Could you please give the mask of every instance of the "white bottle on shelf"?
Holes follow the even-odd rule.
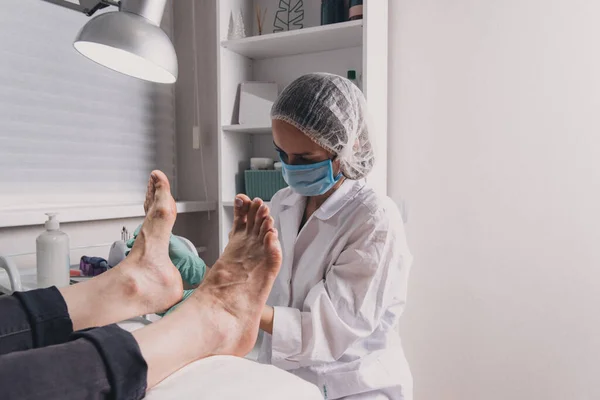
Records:
[[[59,230],[60,226],[59,222],[56,218],[57,214],[51,213],[47,213],[48,219],[45,224],[46,231],[38,236],[36,242],[37,274],[37,283],[39,288],[45,288],[55,286],[59,288],[68,286],[70,281],[70,254],[69,239],[68,235]]]

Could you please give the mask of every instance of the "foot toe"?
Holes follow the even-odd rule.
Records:
[[[234,233],[246,227],[247,217],[252,201],[245,195],[241,194],[236,196],[234,204],[234,218],[232,230]]]
[[[273,229],[266,233],[263,244],[267,255],[266,267],[274,270],[274,272],[278,272],[281,265],[282,257],[281,247],[278,238],[278,233],[276,229]]]
[[[253,231],[255,223],[257,213],[260,207],[262,206],[263,202],[260,198],[255,198],[252,202],[247,217],[246,231],[250,234],[254,232]]]
[[[166,196],[167,200],[171,195],[170,183],[166,175],[162,171],[156,170],[151,173],[151,178],[153,182],[155,190],[155,194],[154,196],[156,201],[160,201],[165,199]]]
[[[270,215],[264,219],[261,225],[260,230],[259,238],[262,243],[264,243],[265,237],[268,232],[274,230],[274,219]]]
[[[155,190],[154,180],[152,176],[151,175],[148,181],[148,182],[146,195],[144,203],[144,208],[145,214],[147,214],[154,200]]]
[[[253,233],[255,236],[259,236],[263,223],[269,216],[269,209],[267,205],[263,203],[257,212],[254,226]]]
[[[167,177],[162,171],[158,170],[155,170],[151,172],[151,176],[157,189],[163,188],[170,189],[170,185]]]

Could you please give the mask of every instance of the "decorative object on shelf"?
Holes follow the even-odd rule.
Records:
[[[349,4],[348,0],[322,0],[321,9],[321,25],[325,25],[330,24],[344,22],[348,20],[348,16]]]
[[[278,95],[278,87],[276,83],[258,82],[245,82],[240,85],[239,123],[241,125],[270,126],[271,122],[270,117],[270,111],[272,106]]]
[[[363,19],[363,0],[350,0],[349,7],[349,20],[358,20]]]
[[[279,0],[279,8],[275,15],[274,26],[273,32],[279,32],[300,29],[304,27],[303,23],[304,19],[304,5],[303,0]]]
[[[230,21],[228,35],[228,40],[232,40],[245,38],[246,34],[244,22],[243,17],[241,10],[234,16],[230,16]]]
[[[235,23],[234,22],[233,13],[230,13],[229,19],[228,30],[228,34],[227,39],[229,40],[233,40],[234,38],[234,27]]]
[[[283,178],[282,171],[278,170],[262,170],[258,171],[248,170],[245,173],[245,184],[247,196],[251,198],[260,198],[264,201],[270,201],[276,192],[288,186]]]
[[[246,33],[244,21],[242,11],[240,10],[237,15],[236,23],[235,26],[236,28],[235,33],[238,38],[244,38],[246,37]]]
[[[266,6],[264,10],[260,9],[262,8],[257,4],[256,3],[255,7],[257,22],[258,31],[258,35],[262,35],[264,23],[267,11],[267,10]]]

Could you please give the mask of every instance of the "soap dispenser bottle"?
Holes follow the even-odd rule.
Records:
[[[55,286],[59,288],[68,286],[70,281],[70,254],[69,239],[68,235],[59,230],[60,226],[59,222],[56,218],[57,214],[53,213],[47,213],[48,219],[45,224],[46,231],[38,236],[36,242],[37,272],[37,280],[38,288],[45,288]]]

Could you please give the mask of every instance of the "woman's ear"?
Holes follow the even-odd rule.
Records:
[[[334,177],[340,174],[341,172],[341,163],[339,158],[337,157],[332,161],[333,173]]]

